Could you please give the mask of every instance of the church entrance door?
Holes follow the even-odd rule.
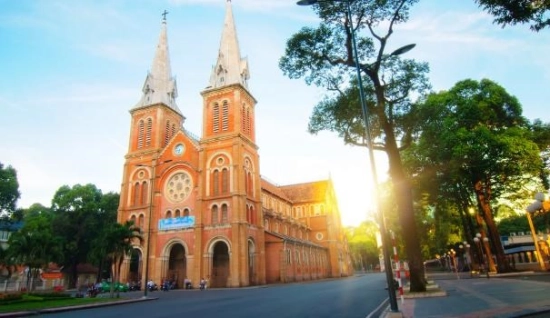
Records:
[[[174,244],[170,250],[167,275],[164,279],[167,279],[171,282],[176,282],[176,288],[183,288],[184,284],[184,280],[187,275],[186,260],[186,256],[184,247],[180,244]]]
[[[230,273],[229,272],[229,250],[227,244],[224,242],[217,242],[214,247],[213,260],[212,271],[209,284],[213,287],[227,287],[228,278]]]
[[[139,283],[141,279],[142,269],[142,265],[143,261],[142,254],[140,250],[136,248],[133,248],[131,254],[130,258],[129,271],[127,281],[131,284],[137,284]]]

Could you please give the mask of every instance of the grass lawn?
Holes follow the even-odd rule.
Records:
[[[36,301],[25,301],[12,304],[0,305],[0,313],[16,312],[21,311],[31,311],[52,308],[71,306],[91,304],[105,302],[114,302],[124,300],[124,298],[70,298],[72,299],[67,299]]]

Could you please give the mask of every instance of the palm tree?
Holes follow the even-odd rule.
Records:
[[[36,231],[30,232],[23,229],[18,232],[13,233],[10,237],[8,241],[9,246],[7,252],[8,257],[13,263],[28,266],[27,279],[27,290],[32,291],[34,288],[34,284],[30,285],[31,276],[35,282],[40,270],[47,267],[51,260],[59,256],[60,252],[60,245],[59,240],[55,237],[46,229],[43,231]]]
[[[120,275],[121,267],[125,257],[130,255],[135,245],[141,244],[142,239],[140,228],[134,225],[133,221],[126,221],[124,224],[114,223],[105,231],[104,240],[105,246],[104,244],[107,259],[111,261],[111,275],[112,279],[111,290],[111,296],[113,295],[115,283],[120,283]],[[119,288],[117,291],[117,299],[119,296]]]

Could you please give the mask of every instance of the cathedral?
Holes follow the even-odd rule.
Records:
[[[132,221],[142,230],[143,242],[135,245],[132,254],[124,261],[121,273],[121,282],[144,282],[146,278],[158,283],[168,279],[181,288],[187,278],[195,287],[203,277],[211,287],[239,287],[347,276],[353,272],[347,243],[341,223],[336,196],[331,179],[283,186],[274,184],[261,176],[258,149],[256,142],[256,100],[247,86],[250,74],[247,60],[241,57],[231,3],[227,0],[225,17],[217,59],[211,71],[210,79],[202,93],[202,134],[200,138],[185,129],[185,117],[175,102],[178,94],[176,80],[172,77],[168,47],[166,14],[162,21],[159,39],[152,65],[143,85],[141,100],[130,110],[131,118],[129,146],[125,159],[118,214],[118,222]]]

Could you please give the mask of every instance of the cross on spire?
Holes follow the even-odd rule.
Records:
[[[164,21],[166,21],[166,16],[169,12],[166,10],[164,10],[163,14],[162,12],[163,20]]]

